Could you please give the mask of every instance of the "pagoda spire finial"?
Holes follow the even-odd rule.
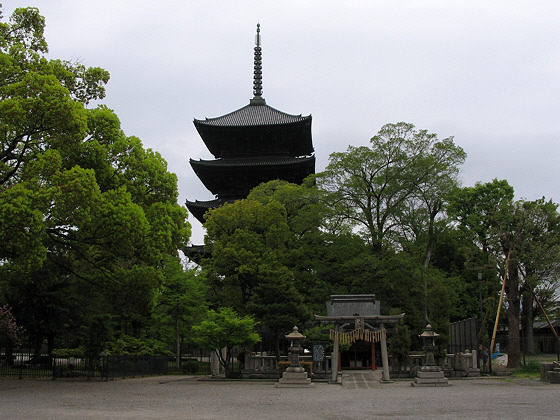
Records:
[[[257,105],[266,103],[262,97],[262,53],[261,44],[260,27],[260,23],[257,23],[257,27],[256,31],[254,53],[254,67],[253,90],[254,97],[251,101],[251,104]]]

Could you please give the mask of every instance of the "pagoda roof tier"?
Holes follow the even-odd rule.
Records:
[[[281,179],[292,183],[301,184],[306,177],[315,172],[315,156],[301,157],[260,156],[260,157],[208,160],[190,160],[190,164],[207,189],[220,198],[227,200],[245,198],[251,189],[264,182],[276,179]]]
[[[255,104],[253,99],[250,104],[224,116],[202,120],[194,119],[194,124],[201,137],[211,153],[217,158],[229,156],[241,156],[249,154],[281,154],[291,156],[304,156],[313,153],[311,130],[312,116],[307,116],[287,114],[260,102]]]
[[[311,120],[311,116],[293,115],[285,113],[263,103],[256,104],[251,103],[237,110],[219,117],[211,118],[206,118],[203,120],[194,119],[195,124],[214,126],[229,127],[237,126],[238,127],[245,127],[264,126],[277,125],[298,123],[307,120]]]
[[[199,222],[204,223],[204,215],[207,211],[211,209],[220,207],[228,201],[223,199],[214,199],[216,200],[205,201],[201,201],[197,200],[193,201],[186,200],[186,205],[189,211]]]

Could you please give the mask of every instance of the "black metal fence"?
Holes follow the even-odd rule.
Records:
[[[105,380],[123,377],[131,377],[153,375],[163,375],[168,373],[168,356],[140,356],[136,355],[116,356],[98,356],[94,358],[76,357],[63,357],[43,355],[37,356],[21,353],[17,353],[7,359],[6,355],[0,355],[0,377],[33,378],[81,378]]]

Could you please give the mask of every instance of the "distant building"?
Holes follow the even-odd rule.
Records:
[[[293,115],[282,112],[268,105],[262,95],[262,66],[260,25],[257,25],[256,44],[254,51],[254,64],[253,97],[248,105],[230,113],[216,118],[195,119],[194,124],[206,146],[216,159],[210,160],[190,160],[191,167],[208,190],[216,197],[212,201],[186,201],[187,208],[200,222],[204,224],[204,215],[208,209],[219,207],[225,203],[245,198],[251,189],[263,182],[280,179],[299,184],[309,175],[315,173],[315,159],[311,133],[311,116]]]
[[[551,329],[547,321],[541,321],[539,322],[534,322],[533,327],[533,331],[535,350],[541,353],[560,354],[560,344]],[[555,330],[556,334],[560,336],[560,318],[557,318],[550,321]]]

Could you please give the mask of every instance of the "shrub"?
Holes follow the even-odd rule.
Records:
[[[184,374],[195,374],[199,371],[200,363],[195,359],[187,359],[182,361],[182,370]]]
[[[540,374],[541,367],[541,363],[535,360],[530,360],[526,362],[525,366],[515,369],[514,373],[518,374],[520,373],[523,374]]]
[[[85,355],[85,348],[83,347],[80,347],[76,348],[71,348],[73,349],[68,348],[54,349],[52,352],[53,356],[60,357],[84,357]]]
[[[153,339],[142,339],[126,335],[124,335],[117,340],[109,344],[109,348],[105,351],[107,355],[167,355],[171,354],[164,342]]]

